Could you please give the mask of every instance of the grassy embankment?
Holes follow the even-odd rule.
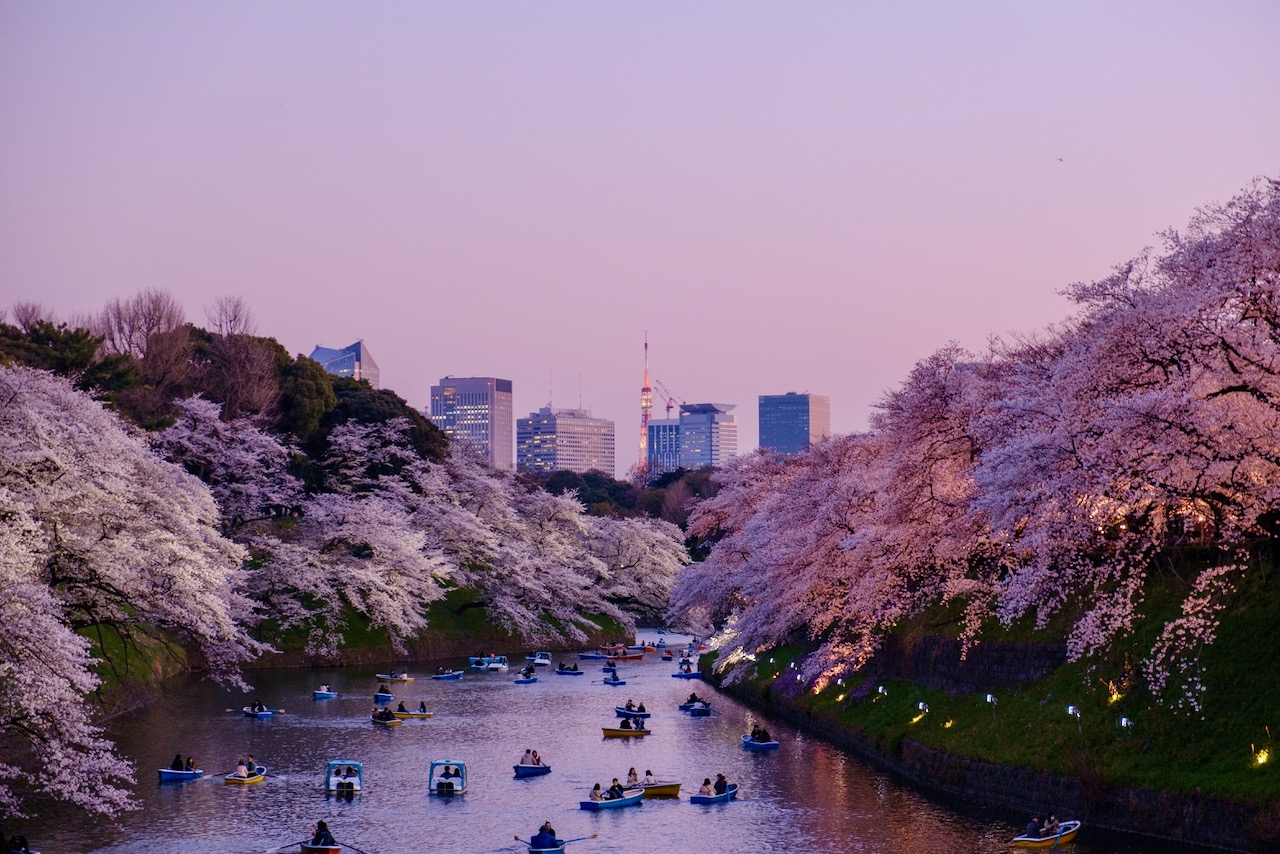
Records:
[[[1141,622],[1102,661],[1068,663],[1036,682],[999,692],[993,705],[982,691],[959,695],[898,682],[855,677],[791,700],[807,713],[857,732],[880,750],[896,756],[905,738],[958,755],[1008,766],[1031,768],[1115,785],[1178,793],[1201,792],[1251,804],[1280,803],[1280,712],[1280,577],[1270,557],[1256,556],[1237,595],[1223,612],[1216,642],[1202,653],[1200,674],[1206,687],[1202,712],[1179,714],[1158,703],[1134,676],[1135,664],[1149,653],[1165,619],[1176,615],[1198,563],[1196,555],[1185,551],[1171,559],[1146,589]],[[758,657],[750,687],[766,700],[784,693],[773,688],[792,673],[791,664],[808,650],[795,645],[776,648]],[[1022,642],[1062,640],[1067,622],[1061,618],[1038,630],[1026,620],[1005,629],[992,625],[984,635],[988,640]],[[940,607],[896,629],[903,633],[957,633],[955,615]],[[1081,710],[1078,719],[1067,714],[1068,704]],[[1133,720],[1131,729],[1119,726],[1121,716]]]

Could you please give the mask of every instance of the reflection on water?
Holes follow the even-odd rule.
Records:
[[[171,683],[166,701],[111,724],[122,753],[138,764],[140,811],[125,816],[118,826],[48,815],[33,835],[40,848],[49,852],[123,854],[260,852],[302,840],[316,820],[325,818],[337,838],[369,854],[396,854],[427,849],[438,852],[524,852],[513,835],[530,836],[548,818],[562,838],[598,834],[598,838],[569,846],[574,854],[617,852],[756,852],[770,850],[809,852],[1005,852],[1016,825],[947,809],[774,719],[762,721],[784,744],[776,753],[748,753],[738,743],[749,710],[716,694],[711,718],[691,718],[675,709],[691,690],[713,694],[704,683],[668,678],[675,667],[650,654],[644,662],[623,663],[624,688],[600,685],[599,662],[580,662],[587,676],[563,677],[541,668],[538,684],[513,685],[514,673],[471,673],[458,683],[428,679],[438,663],[407,668],[419,678],[391,689],[411,709],[422,699],[436,716],[387,730],[368,723],[378,667],[250,673],[258,689],[247,697],[192,678]],[[684,783],[680,800],[647,800],[638,808],[597,812],[578,810],[592,784],[624,777],[630,767]],[[436,758],[466,762],[469,793],[451,800],[426,795],[427,765]],[[630,698],[647,705],[654,734],[643,739],[603,739],[600,727],[615,724],[613,708]],[[349,801],[323,793],[323,771],[330,758],[363,762],[365,793]],[[692,806],[686,798],[704,778],[720,772],[741,785],[740,800],[726,805]],[[197,782],[158,784],[156,772],[177,753],[194,754],[207,777]],[[272,769],[264,784],[225,786],[220,778],[249,753]],[[553,770],[549,775],[515,780],[512,768],[526,748],[538,749]],[[263,721],[243,717],[238,710],[256,696],[285,713]],[[1135,847],[1089,840],[1087,831],[1076,854],[1138,851]],[[313,701],[310,692],[324,681],[340,693],[335,700]]]

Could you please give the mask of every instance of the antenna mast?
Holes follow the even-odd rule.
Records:
[[[643,382],[641,392],[641,417],[639,447],[639,460],[636,471],[641,474],[647,473],[648,424],[651,418],[652,408],[652,389],[650,383],[647,334],[646,329],[644,340],[644,367]]]

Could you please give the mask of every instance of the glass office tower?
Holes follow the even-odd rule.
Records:
[[[339,376],[368,381],[372,387],[379,388],[379,368],[361,339],[346,348],[336,349],[316,345],[309,357],[321,364],[327,372]]]
[[[580,473],[591,470],[604,472],[611,477],[615,477],[615,426],[614,421],[592,417],[590,411],[575,409],[556,409],[548,406],[517,421],[517,470],[547,473],[565,470]]]
[[[759,400],[759,446],[786,455],[799,454],[830,436],[830,402],[826,395],[788,393],[780,395],[760,395]]]
[[[431,387],[430,420],[453,441],[467,442],[479,448],[490,464],[497,468],[511,470],[514,464],[514,422],[512,384],[510,380],[488,377],[443,377],[439,384]]]

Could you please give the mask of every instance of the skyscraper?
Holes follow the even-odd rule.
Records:
[[[830,401],[826,395],[788,393],[780,395],[759,395],[759,446],[786,455],[799,454],[830,436]]]
[[[380,379],[378,366],[361,340],[345,348],[335,349],[316,345],[309,357],[321,364],[327,372],[339,376],[368,381],[375,388],[379,388]]]
[[[648,419],[647,424],[647,477],[651,480],[667,472],[674,471],[680,467],[680,420],[673,418],[666,419]]]
[[[604,472],[613,478],[615,472],[615,426],[614,421],[592,417],[590,412],[578,409],[556,409],[548,406],[517,421],[517,470],[547,473],[564,470],[580,473],[593,469]]]
[[[488,377],[471,377],[465,378],[443,377],[439,385],[431,386],[430,419],[453,441],[467,442],[478,447],[490,464],[497,468],[509,470],[513,468],[513,429],[514,423],[512,385],[510,380]]]
[[[700,403],[700,404],[680,404],[680,466],[689,469],[725,466],[737,453],[737,417],[728,413],[737,405],[730,404]]]

